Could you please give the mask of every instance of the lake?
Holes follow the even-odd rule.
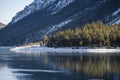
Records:
[[[26,53],[18,53],[10,51],[8,48],[0,48],[0,80],[120,80],[120,55],[115,53],[109,54],[101,54],[83,53],[85,54],[77,53]]]

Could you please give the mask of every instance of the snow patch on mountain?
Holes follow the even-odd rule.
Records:
[[[67,20],[58,24],[54,25],[50,27],[48,32],[45,33],[48,34],[57,30],[62,27],[66,25],[72,21],[74,20],[70,19],[68,20]]]
[[[117,9],[119,10],[117,10],[113,13],[111,14],[114,16],[118,14],[119,12],[120,14],[120,8]]]
[[[108,23],[109,25],[120,24],[120,16],[118,16],[113,19]]]
[[[106,18],[108,22],[109,25],[119,24],[120,22],[120,8],[117,8],[119,9],[115,9],[117,10],[115,11],[108,16]]]
[[[62,27],[68,24],[74,20],[72,18],[68,18],[70,19],[64,21],[57,24],[56,24],[49,26],[50,27],[46,29],[35,33],[32,35],[31,34],[27,36],[24,43],[27,43],[25,44],[32,42],[30,41],[34,39],[38,40],[43,39],[44,35],[46,35],[50,34],[55,31],[56,31]]]
[[[119,24],[120,23],[120,19],[118,20],[113,24]]]
[[[35,0],[34,3],[36,6],[36,10],[39,10],[48,6],[49,5],[50,5],[56,1],[57,0]]]
[[[68,5],[74,1],[75,0],[60,0],[56,5],[54,9],[52,10],[53,12],[52,11],[51,15],[55,14]]]

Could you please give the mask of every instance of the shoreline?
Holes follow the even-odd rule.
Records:
[[[37,53],[43,53],[50,52],[65,53],[72,53],[76,52],[83,53],[120,53],[120,47],[112,48],[113,49],[108,49],[104,47],[100,48],[98,47],[94,49],[93,47],[93,49],[88,47],[77,47],[79,48],[71,47],[60,48],[56,48],[52,47],[54,48],[49,47],[45,47],[35,46],[25,46],[23,47],[19,47],[11,48],[10,51],[20,52],[27,53],[27,52],[30,53],[34,53],[32,52]]]

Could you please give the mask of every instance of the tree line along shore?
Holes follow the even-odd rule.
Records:
[[[60,31],[53,35],[45,35],[43,39],[41,40],[43,41],[34,42],[36,43],[31,43],[31,45],[38,44],[42,46],[45,45],[43,46],[52,47],[81,47],[83,46],[95,48],[96,47],[100,47],[107,46],[108,48],[113,47],[115,47],[120,46],[120,24],[110,25],[106,25],[103,23],[99,21],[100,22],[95,22],[88,24],[84,25],[80,27],[79,26],[74,29],[69,29],[62,31]]]

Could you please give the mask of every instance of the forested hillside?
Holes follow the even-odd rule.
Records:
[[[60,31],[54,35],[49,36],[45,36],[43,40],[43,41],[47,46],[52,47],[77,47],[82,46],[97,47],[108,46],[108,47],[112,46],[113,47],[120,46],[120,24],[116,25],[109,25],[109,26],[104,24],[101,22],[94,23],[93,21],[93,23],[84,25],[85,26],[79,27],[79,26],[74,29],[69,29],[64,31]]]

